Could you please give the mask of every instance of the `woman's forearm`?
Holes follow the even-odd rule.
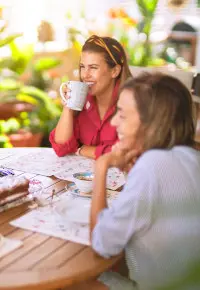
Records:
[[[74,113],[71,109],[64,107],[59,121],[56,127],[55,134],[55,142],[58,144],[62,144],[64,143],[72,137],[73,133],[73,125]]]
[[[81,147],[80,154],[80,155],[85,157],[95,159],[96,155],[95,157],[96,146],[90,146],[84,145]]]
[[[95,172],[94,187],[92,197],[91,211],[90,222],[90,234],[91,234],[97,222],[97,217],[101,210],[107,207],[106,190],[106,178],[108,167],[107,163],[103,161],[105,160],[101,157],[96,162],[95,168]]]

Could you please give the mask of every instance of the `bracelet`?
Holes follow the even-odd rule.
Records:
[[[78,157],[79,156],[81,155],[80,152],[84,145],[80,146],[82,147],[79,147],[75,153]]]

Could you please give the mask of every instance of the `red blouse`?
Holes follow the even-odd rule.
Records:
[[[113,93],[113,105],[110,107],[105,115],[103,120],[101,120],[93,96],[89,95],[87,97],[86,103],[82,111],[74,119],[74,133],[72,137],[67,141],[63,144],[57,144],[54,140],[55,133],[55,129],[50,133],[50,137],[49,139],[52,145],[52,147],[58,156],[61,157],[71,153],[75,153],[81,145],[96,146],[95,155],[96,159],[102,154],[110,151],[113,145],[117,140],[117,135],[115,127],[111,126],[110,121],[115,111],[118,94],[118,90],[119,84],[116,84]]]

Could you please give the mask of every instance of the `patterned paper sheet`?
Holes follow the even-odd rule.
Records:
[[[33,231],[38,232],[52,236],[75,242],[83,244],[88,245],[90,244],[89,239],[89,226],[86,224],[81,224],[69,222],[62,220],[51,206],[42,207],[32,211],[25,215],[9,223],[14,226]]]
[[[43,148],[20,157],[21,158],[15,158],[11,161],[3,163],[4,167],[5,167],[26,172],[48,176],[55,176],[60,179],[71,181],[74,181],[73,174],[81,171],[85,172],[94,172],[94,167],[95,161],[81,156],[72,155],[68,155],[63,157],[58,157],[55,153],[52,148]],[[116,168],[112,168],[108,170],[107,183],[107,189],[115,190],[120,187],[125,183],[125,179],[124,175],[121,171]]]
[[[80,160],[74,161],[70,164],[67,166],[63,167],[62,171],[55,173],[54,176],[60,179],[61,179],[74,182],[73,174],[79,172],[93,172],[94,170],[94,161],[90,159],[83,159],[85,160]]]
[[[18,147],[20,148],[15,147],[17,148],[0,148],[0,160],[2,160],[9,157],[12,157],[11,161],[15,156],[23,156],[28,153],[31,151],[29,150],[31,150],[36,153],[36,152],[40,152],[41,150],[42,149],[38,148],[33,147],[35,148],[26,147],[22,148],[24,147]],[[47,148],[42,148],[45,149],[49,149]],[[7,159],[10,160],[10,159],[11,158]]]
[[[116,190],[125,184],[125,175],[117,168],[111,168],[108,170],[107,179],[107,188],[112,190]]]
[[[51,148],[43,148],[37,152],[30,153],[8,162],[5,162],[4,165],[5,167],[23,171],[26,172],[49,176],[55,175],[57,173],[62,171],[66,168],[73,167],[79,167],[83,162],[83,166],[88,163],[88,159],[84,157],[73,155],[68,155],[64,157],[58,157]]]
[[[12,155],[11,153],[7,152],[8,153],[0,152],[0,160],[4,159]]]
[[[77,194],[73,194],[72,187],[70,191],[65,191],[60,194],[55,196],[54,202],[49,201],[48,206],[40,207],[9,223],[14,226],[33,231],[38,232],[52,236],[75,242],[83,244],[88,245],[90,244],[89,237],[89,224],[85,223],[73,222],[73,216],[69,221],[58,213],[63,211],[66,204],[66,212],[68,208],[71,201],[77,200],[79,205],[78,209],[73,202],[72,206],[74,207],[74,212],[69,214],[76,215],[74,220],[87,220],[87,218],[82,215],[88,214],[87,211],[82,210],[86,204],[86,206],[91,203],[91,199],[82,197],[78,197]],[[108,191],[108,206],[117,198],[118,192],[112,191]],[[61,211],[58,210],[59,206],[63,207]]]
[[[94,172],[93,168],[95,166],[93,165],[91,166],[87,161],[81,162],[78,166],[72,167],[72,166],[67,168],[63,171],[56,173],[55,176],[60,179],[66,180],[74,182],[73,174],[77,172],[82,172],[80,171],[87,172]],[[107,188],[112,190],[116,190],[125,184],[125,177],[124,175],[119,169],[115,168],[111,168],[108,170],[107,181]]]

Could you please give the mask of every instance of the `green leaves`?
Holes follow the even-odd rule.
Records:
[[[129,63],[130,65],[139,66],[143,65],[142,61],[145,55],[145,49],[143,44],[139,43],[137,44],[136,44],[133,48],[129,50]]]
[[[16,90],[20,89],[22,85],[21,82],[17,81],[13,79],[8,78],[6,79],[1,80],[0,85],[0,92],[3,91],[14,90]]]
[[[24,72],[32,58],[34,53],[34,46],[29,44],[30,45],[24,45],[23,47],[19,47],[15,42],[12,42],[9,44],[11,52],[10,64],[9,68],[20,75]]]
[[[20,125],[19,121],[15,118],[11,118],[6,121],[2,120],[0,120],[0,133],[6,134],[10,134],[15,133],[20,129]]]
[[[0,148],[11,148],[12,146],[10,142],[9,143],[9,138],[5,135],[1,135],[0,133]]]
[[[49,58],[45,57],[47,58],[41,58],[34,63],[33,66],[34,70],[38,72],[39,72],[51,69],[56,67],[62,62],[59,59],[55,58]]]
[[[138,7],[143,17],[151,18],[153,17],[157,6],[158,0],[136,0],[136,1],[138,5]]]
[[[128,52],[129,56],[129,61],[130,65],[139,66],[149,66],[154,64],[155,63],[157,64],[161,62],[157,58],[155,62],[154,63],[154,58],[152,55],[152,45],[149,39],[152,27],[152,23],[156,9],[158,2],[158,0],[136,0],[139,9],[142,17],[142,20],[138,23],[137,28],[138,34],[145,34],[145,35],[144,39],[138,42],[132,49],[130,48]]]
[[[0,103],[2,103],[11,102],[16,100],[16,95],[19,91],[22,85],[21,82],[17,81],[16,80],[11,78],[6,78],[8,79],[2,79],[0,83]]]
[[[17,38],[23,35],[21,34],[14,34],[12,35],[11,35],[3,39],[0,39],[0,47],[2,47],[10,43]],[[1,30],[0,32],[1,34]]]
[[[32,97],[39,103],[41,108],[42,108],[48,113],[49,117],[49,118],[59,116],[60,114],[60,110],[52,101],[48,95],[48,94],[41,90],[37,88],[29,86],[25,86],[21,88],[20,93],[20,94],[27,95]]]
[[[34,132],[44,132],[47,136],[56,124],[61,113],[61,109],[56,104],[53,99],[51,99],[47,93],[35,87],[29,85],[31,82],[36,84],[45,90],[52,82],[50,74],[48,76],[48,70],[56,67],[62,62],[55,58],[42,58],[35,61],[33,60],[34,52],[34,47],[32,44],[24,45],[15,44],[15,39],[21,36],[21,34],[14,34],[1,39],[0,40],[0,48],[7,45],[10,50],[10,54],[9,57],[0,57],[0,75],[1,79],[0,84],[0,103],[8,103],[8,107],[15,103],[21,102],[26,105],[20,110],[27,110],[27,112],[22,112],[15,118],[10,119],[7,121],[0,120],[0,147],[9,146],[8,141],[4,135],[13,132],[23,129]],[[3,33],[6,27],[0,28],[0,35]],[[28,84],[25,87],[24,83]]]

